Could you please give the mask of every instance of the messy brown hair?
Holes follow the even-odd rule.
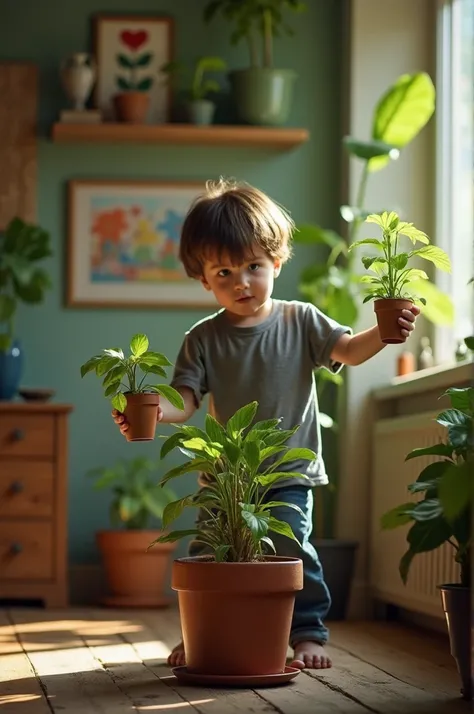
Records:
[[[222,179],[215,181],[207,181],[205,192],[194,201],[187,214],[182,227],[179,254],[187,275],[194,278],[202,278],[204,262],[212,257],[216,257],[220,261],[224,255],[229,258],[233,264],[240,264],[254,255],[256,247],[260,247],[271,258],[285,263],[291,255],[291,239],[294,228],[294,222],[286,211],[260,190],[245,183]]]

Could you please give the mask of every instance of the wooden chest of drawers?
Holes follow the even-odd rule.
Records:
[[[67,419],[72,407],[68,405],[6,402],[0,402],[0,599],[43,600],[45,607],[65,607],[68,601],[67,568]]]

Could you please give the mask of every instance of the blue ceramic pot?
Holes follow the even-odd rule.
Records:
[[[0,400],[12,400],[16,395],[19,387],[23,372],[23,352],[19,340],[14,340],[8,349],[4,351],[0,351]]]

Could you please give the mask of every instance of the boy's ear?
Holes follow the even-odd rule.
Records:
[[[282,266],[281,260],[278,259],[274,261],[274,277],[277,278],[281,272]]]
[[[203,286],[207,291],[211,291],[211,288],[209,284],[202,275],[199,279]]]

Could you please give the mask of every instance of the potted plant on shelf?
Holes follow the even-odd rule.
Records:
[[[171,489],[162,487],[157,484],[158,465],[150,459],[139,457],[131,460],[119,460],[114,465],[92,469],[87,475],[95,479],[94,490],[112,489],[113,496],[110,506],[110,521],[115,530],[101,530],[97,532],[96,539],[103,560],[109,594],[104,601],[106,605],[124,607],[162,607],[170,604],[164,593],[165,582],[170,556],[176,546],[172,543],[162,543],[147,554],[147,547],[151,540],[158,538],[161,532],[162,518],[165,507],[176,497]],[[158,528],[149,528],[152,517],[158,522]]]
[[[382,232],[382,239],[368,238],[354,242],[349,247],[349,251],[364,245],[375,246],[378,255],[361,257],[365,270],[371,271],[374,275],[363,275],[359,281],[368,284],[364,301],[374,300],[374,310],[376,314],[381,340],[388,344],[396,344],[404,341],[400,334],[398,320],[404,309],[410,309],[416,301],[426,305],[426,299],[416,294],[416,284],[421,280],[429,280],[425,271],[414,267],[407,267],[418,257],[432,262],[438,269],[450,272],[451,268],[449,257],[441,248],[431,245],[428,236],[409,222],[401,221],[397,213],[384,211],[381,215],[371,214],[365,219],[365,223],[373,223],[379,226]],[[406,251],[401,249],[401,236],[407,237],[415,247],[420,242],[423,246]]]
[[[116,59],[120,72],[116,77],[116,82],[119,92],[113,96],[113,100],[115,111],[119,120],[127,123],[140,124],[145,122],[149,108],[150,100],[149,91],[153,84],[153,77],[142,73],[149,65],[153,56],[151,52],[140,50],[148,40],[147,33],[125,31],[120,33],[120,42],[125,48],[117,54]]]
[[[204,19],[207,23],[220,13],[236,27],[231,36],[231,43],[235,44],[244,39],[247,43],[249,50],[250,67],[230,72],[230,78],[235,101],[241,119],[251,124],[272,125],[282,125],[286,123],[292,104],[293,87],[297,72],[289,69],[278,69],[274,67],[273,56],[273,38],[280,35],[284,32],[291,33],[284,19],[285,11],[302,12],[307,6],[299,0],[224,0],[212,0],[205,6]],[[257,41],[258,34],[262,37],[261,55],[259,55]]]
[[[14,217],[8,224],[0,236],[0,400],[10,400],[16,395],[21,380],[23,369],[23,350],[20,340],[15,336],[14,323],[18,303],[37,304],[43,301],[47,290],[52,286],[47,272],[37,264],[52,254],[50,236],[47,231],[36,225],[27,223],[18,217]]]
[[[91,371],[103,379],[103,386],[106,397],[110,398],[113,407],[126,415],[129,425],[126,435],[128,441],[154,440],[160,395],[164,397],[175,407],[182,410],[184,405],[181,395],[169,385],[148,383],[150,375],[159,375],[166,378],[166,372],[164,368],[172,364],[163,354],[149,350],[149,341],[146,335],[138,333],[132,339],[130,345],[130,356],[125,357],[123,350],[119,348],[101,350],[102,354],[95,355],[81,366],[81,378]]]
[[[452,405],[437,416],[436,421],[447,430],[446,438],[441,443],[415,449],[406,456],[406,460],[422,456],[437,456],[442,458],[425,467],[420,473],[416,482],[407,487],[411,493],[423,497],[416,502],[410,501],[393,508],[382,516],[381,525],[384,530],[412,524],[407,533],[408,549],[400,560],[399,569],[402,580],[406,584],[412,559],[418,554],[433,550],[447,543],[453,547],[454,557],[459,566],[459,582],[439,585],[451,643],[451,652],[456,661],[462,682],[462,694],[467,699],[472,699],[473,685],[471,666],[471,606],[470,602],[472,533],[471,519],[473,504],[474,481],[474,387],[448,389],[445,394],[449,396]]]
[[[285,472],[283,465],[295,459],[315,459],[315,453],[305,448],[289,448],[284,444],[297,429],[283,430],[279,428],[280,418],[253,423],[258,405],[253,401],[236,412],[223,427],[210,414],[206,416],[205,431],[193,426],[181,426],[164,442],[161,452],[162,457],[175,448],[180,449],[190,460],[168,472],[161,481],[163,485],[175,478],[193,471],[202,471],[213,476],[211,485],[166,506],[162,523],[166,529],[187,507],[199,507],[204,519],[200,528],[173,531],[159,537],[156,543],[168,543],[192,535],[208,549],[210,554],[174,560],[172,571],[172,588],[177,589],[188,671],[196,675],[245,677],[269,675],[292,677],[296,673],[285,665],[295,594],[304,585],[301,559],[266,555],[274,548],[270,536],[272,531],[296,540],[290,526],[272,516],[272,509],[278,506],[295,506],[266,499],[267,493],[281,478],[302,477],[299,473]],[[176,668],[175,675],[181,676],[183,668]]]
[[[213,79],[205,78],[205,74],[209,72],[217,72],[224,71],[227,66],[225,61],[219,57],[213,56],[206,56],[198,59],[194,66],[190,89],[186,90],[187,100],[187,110],[190,122],[194,124],[203,125],[207,125],[212,124],[215,111],[215,103],[208,98],[208,94],[220,92],[220,85]],[[172,61],[161,66],[159,71],[167,76],[169,81],[176,81],[176,77],[182,73],[185,69],[183,64],[176,61]]]

